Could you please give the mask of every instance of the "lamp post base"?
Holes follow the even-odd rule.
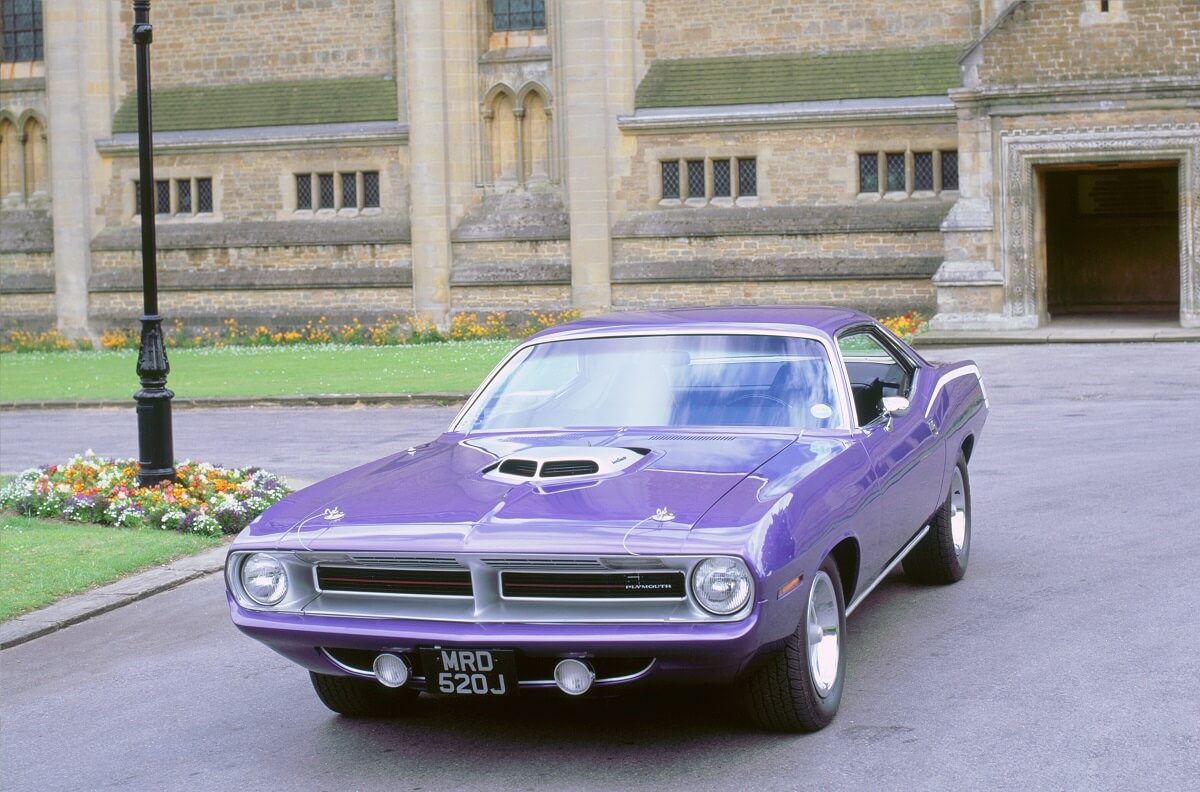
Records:
[[[161,330],[161,317],[153,314],[141,317],[142,327],[137,369],[142,388],[133,395],[137,405],[139,448],[139,484],[144,487],[153,486],[164,480],[173,480],[175,476],[171,411],[173,392],[165,387],[169,368]]]

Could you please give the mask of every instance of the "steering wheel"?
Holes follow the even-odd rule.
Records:
[[[725,408],[732,408],[739,404],[755,400],[767,402],[774,406],[767,408],[767,415],[761,416],[763,425],[776,425],[783,426],[787,425],[790,410],[790,406],[780,398],[767,394],[747,394],[733,399],[725,403]]]
[[[786,402],[779,398],[768,394],[746,394],[733,399],[725,403],[725,406],[731,407],[741,402],[753,400],[763,400],[771,402],[778,405],[784,409],[789,411],[790,407]]]

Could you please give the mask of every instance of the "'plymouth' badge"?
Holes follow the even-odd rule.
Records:
[[[337,506],[325,509],[323,517],[326,521],[334,521],[342,519],[345,515]]]

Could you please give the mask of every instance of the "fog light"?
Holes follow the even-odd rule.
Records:
[[[586,693],[590,688],[595,678],[595,674],[588,664],[576,659],[566,659],[557,664],[554,673],[554,680],[560,690],[569,695],[577,696]]]
[[[378,681],[385,686],[392,688],[400,688],[408,681],[410,674],[408,663],[401,657],[393,654],[383,653],[374,658],[373,670]]]

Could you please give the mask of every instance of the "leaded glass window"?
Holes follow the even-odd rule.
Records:
[[[859,176],[860,182],[859,189],[860,193],[877,193],[879,189],[878,155],[874,152],[859,154]]]
[[[358,208],[357,189],[357,172],[341,173],[342,193],[342,207],[347,208]]]
[[[904,192],[906,189],[906,178],[905,155],[902,153],[888,153],[886,156],[886,166],[887,192]]]
[[[742,158],[738,160],[738,193],[740,197],[757,196],[757,182],[756,159],[752,158]]]
[[[757,196],[758,192],[758,161],[753,158],[746,158],[746,160],[738,160],[738,197],[743,197]]]
[[[198,211],[201,213],[209,213],[213,212],[213,198],[212,179],[208,178],[197,179],[198,205]]]
[[[43,46],[42,0],[0,0],[0,28],[3,38],[3,62],[17,62],[40,61],[44,59]]]
[[[680,198],[680,182],[679,165],[678,161],[665,161],[661,163],[662,173],[662,199],[676,199]]]
[[[932,191],[934,187],[933,156],[932,152],[914,152],[913,157],[914,179],[914,191]]]
[[[319,192],[319,205],[321,209],[334,209],[336,205],[335,200],[334,179],[333,174],[318,174]]]
[[[296,206],[297,210],[309,210],[313,209],[312,193],[312,181],[311,174],[305,173],[303,174],[296,174]]]
[[[545,0],[492,0],[493,31],[499,32],[503,31],[541,29],[545,28]]]
[[[192,200],[191,181],[187,179],[177,181],[176,187],[177,195],[177,212],[180,214],[191,214],[192,210]]]
[[[705,164],[703,160],[691,160],[687,162],[687,174],[688,196],[691,198],[705,198]]]
[[[171,209],[170,192],[170,180],[158,180],[155,185],[156,189],[156,205],[155,210],[157,214],[170,214]]]
[[[363,172],[363,204],[365,208],[378,208],[380,205],[380,185],[378,172]]]
[[[946,151],[941,154],[942,183],[941,187],[942,191],[959,189],[959,181],[958,158],[957,151]]]
[[[713,193],[714,197],[730,197],[732,193],[732,183],[731,164],[729,159],[720,159],[718,160],[713,160]]]

